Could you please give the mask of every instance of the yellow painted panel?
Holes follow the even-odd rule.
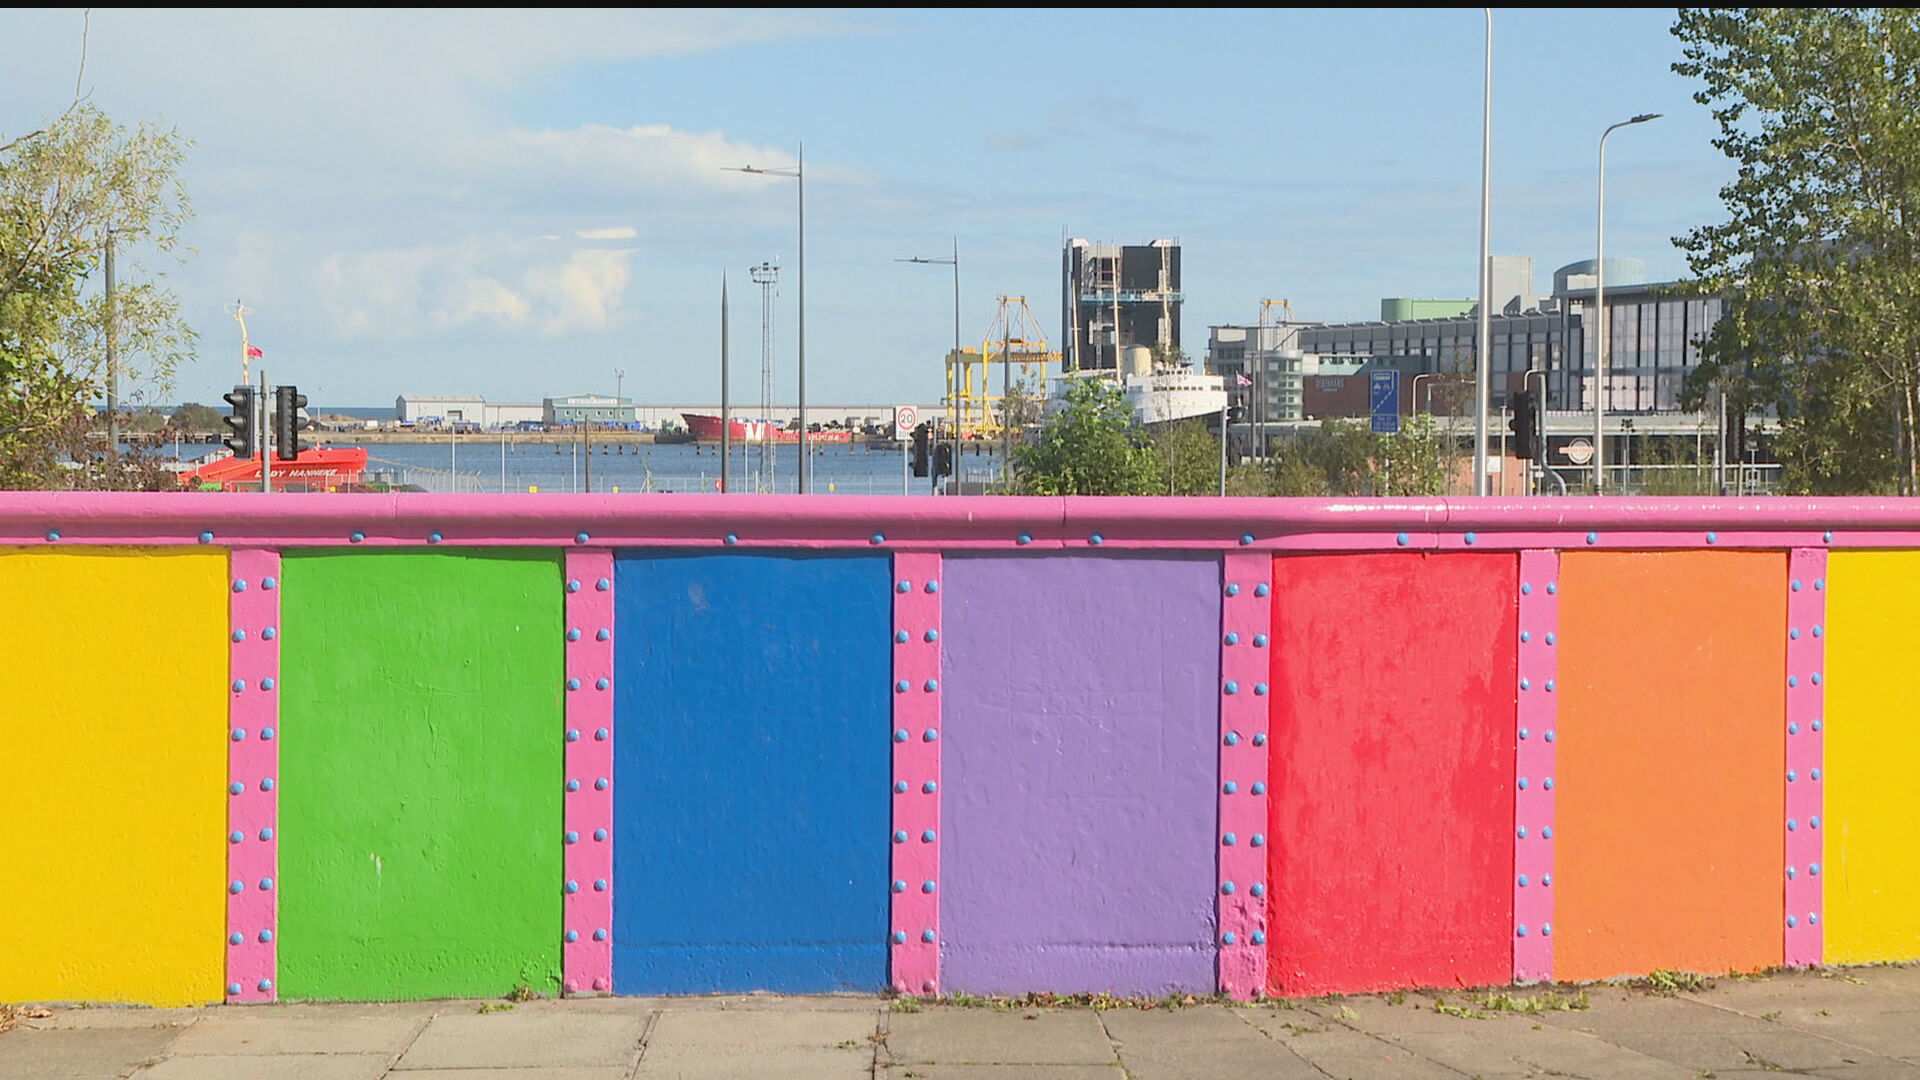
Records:
[[[1914,678],[1915,657],[1920,654],[1920,552],[1834,552],[1829,559],[1826,630],[1825,774],[1824,953],[1829,964],[1920,959],[1920,797],[1912,779],[1920,773],[1920,682]]]
[[[0,1001],[68,1000],[173,1005],[220,1000],[224,946],[227,616],[226,553],[119,549],[55,552],[0,548]]]

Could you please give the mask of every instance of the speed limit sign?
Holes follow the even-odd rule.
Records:
[[[909,439],[919,423],[916,408],[910,405],[897,405],[895,426],[897,439]]]

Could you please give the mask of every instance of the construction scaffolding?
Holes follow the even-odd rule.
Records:
[[[949,352],[946,359],[946,424],[962,438],[1000,436],[1008,388],[1035,399],[1044,399],[1049,371],[1059,367],[1060,353],[1052,351],[1025,297],[1000,295],[997,313],[980,347]],[[1000,367],[1000,392],[991,391],[994,364]]]

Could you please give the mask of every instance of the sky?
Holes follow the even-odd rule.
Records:
[[[476,393],[503,403],[615,389],[649,404],[718,401],[721,278],[730,282],[734,397],[758,398],[761,300],[746,271],[764,260],[782,264],[774,311],[775,401],[792,401],[795,385],[797,184],[728,167],[792,168],[805,149],[807,395],[810,403],[935,402],[954,332],[952,267],[898,262],[959,252],[962,340],[977,347],[1004,296],[1024,296],[1049,339],[1058,338],[1062,235],[1133,245],[1171,236],[1183,245],[1183,349],[1202,357],[1209,325],[1256,322],[1262,298],[1288,299],[1296,319],[1377,319],[1380,297],[1473,296],[1479,239],[1484,20],[1477,10],[701,10],[272,11],[93,9],[83,78],[90,100],[120,123],[159,122],[193,141],[182,177],[195,207],[184,260],[132,251],[121,259],[166,274],[198,336],[197,355],[152,400],[214,402],[239,377],[240,331],[225,310],[238,298],[274,383],[295,383],[318,406],[379,406],[401,394]],[[1490,228],[1493,253],[1534,256],[1537,291],[1549,292],[1554,268],[1594,255],[1598,137],[1610,123],[1652,111],[1663,119],[1614,133],[1607,146],[1607,253],[1644,259],[1654,281],[1686,275],[1672,238],[1721,217],[1717,192],[1733,175],[1693,85],[1673,73],[1672,9],[1494,9]],[[0,144],[58,114],[72,98],[81,53],[82,9],[0,11]]]

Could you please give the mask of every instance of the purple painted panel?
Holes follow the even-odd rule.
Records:
[[[1147,994],[1215,989],[1214,884],[1221,570],[1216,558],[1055,556],[1044,558],[950,557],[944,572],[941,936],[943,990],[980,993],[1048,991]]]

